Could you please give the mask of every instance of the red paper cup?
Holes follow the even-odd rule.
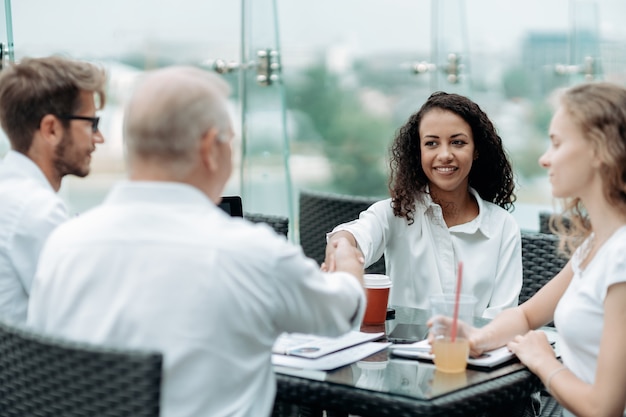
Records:
[[[388,276],[380,274],[364,274],[364,280],[367,296],[367,305],[363,320],[363,324],[381,324],[385,322],[386,318],[389,293],[392,284],[390,279]]]

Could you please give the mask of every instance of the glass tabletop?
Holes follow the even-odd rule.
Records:
[[[329,382],[351,386],[364,389],[408,396],[414,398],[427,400],[483,382],[495,379],[512,373],[526,370],[525,366],[517,361],[512,362],[490,370],[467,369],[464,373],[444,373],[436,370],[432,363],[392,356],[388,348],[348,366],[326,373],[325,380]],[[361,331],[368,332],[384,332],[387,336],[399,323],[410,323],[421,324],[426,323],[428,316],[428,311],[410,308],[394,307],[396,311],[395,318],[389,319],[383,324],[375,326],[362,326]],[[475,318],[475,325],[481,326],[487,323],[487,319]]]

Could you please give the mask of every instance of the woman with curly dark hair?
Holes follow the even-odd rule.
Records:
[[[492,317],[505,308],[516,306],[522,283],[521,244],[519,227],[508,211],[515,200],[512,168],[495,127],[476,103],[461,95],[435,92],[398,132],[391,146],[389,189],[391,198],[376,203],[359,215],[359,219],[336,227],[328,236],[325,266],[332,268],[333,242],[340,237],[347,237],[363,254],[366,267],[385,254],[386,272],[393,281],[389,304],[427,309],[429,295],[455,292],[457,263],[464,261],[463,293],[472,294],[478,299],[475,315]]]

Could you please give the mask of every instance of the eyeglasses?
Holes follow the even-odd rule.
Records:
[[[60,115],[56,117],[59,117],[60,119],[69,120],[81,120],[90,121],[92,125],[92,129],[93,133],[99,132],[98,131],[98,126],[100,118],[98,117],[79,116],[77,115]]]

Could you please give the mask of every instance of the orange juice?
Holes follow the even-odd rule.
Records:
[[[436,338],[432,343],[432,352],[434,355],[434,362],[437,370],[450,373],[461,372],[466,369],[468,354],[469,356],[469,343],[467,339],[457,337],[453,343],[448,336],[444,338]]]

